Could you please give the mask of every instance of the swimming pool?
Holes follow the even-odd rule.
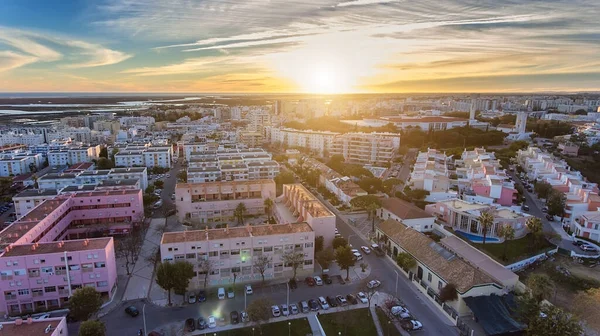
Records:
[[[455,233],[473,242],[480,243],[484,242],[483,241],[483,237],[481,236],[476,235],[460,231],[455,231]],[[497,238],[490,237],[486,237],[486,242],[499,242],[499,239]]]

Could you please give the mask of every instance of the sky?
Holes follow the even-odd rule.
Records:
[[[176,92],[287,93],[496,92],[600,91],[600,0],[535,0],[531,1],[471,0],[125,0],[0,0],[0,92]]]

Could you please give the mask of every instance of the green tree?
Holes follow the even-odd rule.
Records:
[[[244,216],[247,209],[244,203],[239,203],[234,211],[234,216],[237,220],[238,224],[243,225],[244,225]]]
[[[262,325],[267,322],[268,322],[271,317],[271,307],[273,303],[271,300],[265,297],[260,297],[251,301],[247,308],[247,312],[250,320],[257,326],[261,335],[263,334]]]
[[[382,206],[375,203],[372,203],[368,205],[366,210],[371,218],[372,222],[372,228],[371,232],[374,233],[375,231],[375,221],[377,212],[381,207]]]
[[[98,169],[109,169],[114,168],[114,164],[113,161],[103,157],[102,157],[97,160],[97,165],[96,165]]]
[[[177,173],[177,176],[178,180],[184,183],[187,183],[187,171],[185,170],[181,170],[181,171]]]
[[[361,187],[361,189],[362,189],[370,194],[375,194],[379,192],[383,192],[384,191],[383,184],[382,180],[378,178],[374,177],[364,177],[357,182],[357,185]]]
[[[539,182],[535,183],[534,190],[536,194],[537,194],[539,198],[547,199],[553,189],[551,185],[544,181]]]
[[[396,257],[396,262],[403,270],[408,271],[414,268],[417,264],[415,259],[409,253],[401,252]]]
[[[402,183],[402,180],[395,178],[390,178],[383,181],[383,187],[385,192],[389,194],[387,195],[393,195],[393,193],[396,187]]]
[[[154,180],[154,184],[155,188],[159,189],[163,189],[164,185],[164,182],[161,180],[156,180],[155,182]]]
[[[335,259],[338,265],[342,270],[346,270],[347,274],[346,276],[346,280],[349,280],[349,271],[350,267],[354,266],[356,261],[350,247],[346,245],[347,246],[342,246],[338,247],[335,251]]]
[[[296,180],[292,172],[286,171],[281,171],[274,179],[274,180],[276,184],[276,194],[280,196],[283,192],[283,185],[286,184],[291,184],[295,183]]]
[[[189,280],[194,277],[193,265],[186,261],[178,261],[176,262],[161,262],[156,269],[156,283],[162,288],[168,292],[168,305],[171,306],[171,290],[175,290],[177,292],[185,292],[189,283]]]
[[[503,258],[505,260],[507,260],[507,256],[506,256],[508,244],[509,240],[511,240],[515,238],[515,231],[514,229],[511,225],[507,224],[503,225],[499,228],[497,233],[498,237],[504,239],[503,245],[504,243]]]
[[[103,302],[100,294],[95,288],[86,286],[75,290],[69,300],[69,305],[70,313],[75,319],[84,321],[87,320],[99,310]]]
[[[318,236],[316,237],[315,238],[315,245],[314,250],[315,254],[323,250],[324,246],[324,237],[322,236]]]
[[[532,297],[538,302],[540,302],[545,299],[549,297],[551,293],[553,293],[554,288],[554,284],[548,275],[540,273],[532,273],[527,279],[526,283]]]
[[[108,160],[108,152],[107,147],[102,147],[99,153],[99,157],[103,158],[107,158]]]
[[[335,255],[333,249],[326,249],[321,251],[316,254],[316,259],[320,266],[324,269],[328,269],[331,263],[331,262],[335,260]]]
[[[189,285],[189,281],[194,277],[194,266],[190,262],[181,260],[174,263],[175,268],[176,284],[174,288],[174,292],[181,295],[185,294],[186,291]]]
[[[346,246],[348,245],[348,241],[345,238],[341,237],[335,237],[332,242],[333,249],[337,249],[339,247]]]
[[[559,216],[563,217],[565,212],[566,202],[566,196],[562,192],[553,189],[548,198],[546,203],[548,208],[548,214],[555,216]]]
[[[494,219],[493,215],[489,212],[482,212],[478,218],[479,225],[482,231],[483,235],[483,240],[482,242],[485,246],[486,239],[488,232],[488,231],[492,226],[494,223]]]
[[[542,314],[538,314],[531,319],[527,328],[527,336],[579,336],[584,334],[583,329],[579,321],[571,314],[555,306],[549,305],[542,305],[541,310]]]
[[[154,185],[150,185],[146,188],[145,193],[148,194],[153,194],[156,188]]]
[[[543,225],[541,219],[537,217],[531,217],[527,220],[526,224],[530,232],[532,241],[532,246],[534,249],[537,245],[541,237],[542,233]]]
[[[83,322],[82,322],[79,328],[79,332],[78,335],[81,336],[104,336],[105,334],[105,327],[104,323],[98,320],[88,320]]]
[[[266,198],[264,201],[264,205],[266,215],[267,213],[268,218],[268,222],[271,223],[274,204],[273,200],[271,198]]]
[[[293,273],[293,279],[295,279],[297,274],[297,270],[304,262],[304,253],[300,251],[297,251],[291,250],[289,251],[284,253],[281,257],[286,267],[292,267]]]
[[[440,290],[439,297],[442,302],[453,301],[457,300],[458,298],[458,294],[456,286],[452,283],[448,283]]]
[[[350,203],[354,208],[361,209],[366,209],[369,205],[374,204],[378,206],[379,207],[381,207],[382,203],[380,198],[374,195],[367,195],[363,196],[358,196],[353,198],[350,202]]]

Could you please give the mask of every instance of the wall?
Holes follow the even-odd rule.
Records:
[[[517,262],[509,265],[506,265],[505,268],[510,270],[514,272],[519,270],[525,268],[539,259],[541,259],[546,258],[547,254],[553,254],[557,252],[558,248],[551,250],[546,253],[542,253],[537,255]]]

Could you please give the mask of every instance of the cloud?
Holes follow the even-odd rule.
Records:
[[[35,62],[39,59],[33,56],[29,56],[10,51],[0,51],[0,72],[17,68]]]
[[[51,62],[60,60],[63,56],[62,54],[52,49],[33,40],[30,35],[26,32],[12,29],[0,26],[0,43],[3,43],[20,51],[31,56],[30,60],[46,62]],[[28,62],[27,64],[32,62]]]
[[[81,49],[80,54],[87,57],[86,61],[78,63],[66,65],[65,68],[83,68],[110,65],[122,62],[132,57],[133,55],[118,51],[117,51],[102,47],[101,45],[89,43],[81,41],[66,41],[65,44],[71,47]]]
[[[334,6],[336,7],[340,7],[359,6],[381,4],[398,3],[401,1],[397,0],[354,0],[352,1],[348,1],[339,3]]]
[[[181,74],[194,73],[211,70],[219,64],[225,63],[231,59],[224,58],[211,57],[209,58],[193,58],[187,59],[180,63],[173,64],[155,67],[146,67],[134,68],[123,71],[120,73],[133,74],[139,76],[155,76],[168,75]]]

